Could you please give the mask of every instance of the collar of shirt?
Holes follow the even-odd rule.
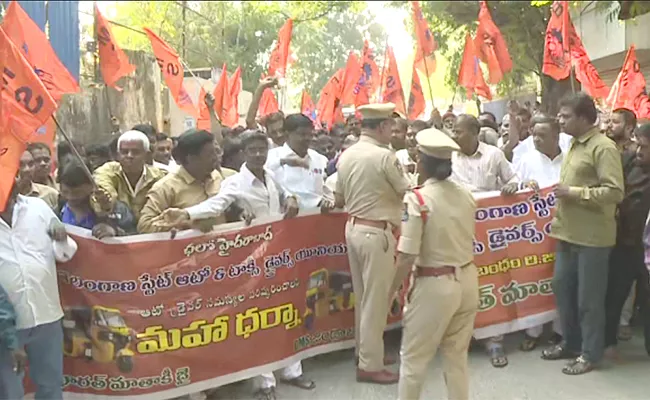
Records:
[[[240,168],[240,172],[239,172],[244,178],[245,176],[246,181],[249,185],[253,185],[255,181],[258,181],[261,185],[266,185],[260,180],[247,168],[246,163],[243,163],[241,167]],[[265,177],[265,181],[267,179],[269,175],[269,171],[265,168],[263,168]]]
[[[592,127],[592,128],[582,135],[576,138],[575,137],[573,143],[577,142],[582,144],[586,142],[597,134],[601,134],[598,127]]]
[[[25,195],[27,196],[34,197],[38,197],[40,194],[39,188],[37,186],[34,182],[32,182],[30,191]]]
[[[465,158],[480,158],[484,155],[486,154],[486,146],[489,146],[484,143],[479,141],[478,144],[476,151],[472,154],[468,155],[460,151],[452,153],[458,157]]]
[[[120,171],[126,183],[127,189],[128,187],[134,197],[145,182],[148,174],[149,165],[145,164],[142,173],[135,186],[135,189],[132,185],[123,169],[120,164]]]

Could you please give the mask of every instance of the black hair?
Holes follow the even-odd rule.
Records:
[[[110,158],[110,152],[109,145],[103,144],[92,144],[94,145],[89,145],[86,149],[86,155],[89,156],[97,156],[99,157]]]
[[[137,124],[130,130],[135,130],[144,133],[147,137],[151,139],[156,137],[158,133],[156,129],[156,128],[149,124]]]
[[[75,188],[85,184],[92,184],[92,180],[88,176],[82,164],[78,160],[74,160],[65,164],[58,175],[58,180],[60,184],[65,185],[72,188]]]
[[[532,116],[531,112],[526,108],[519,108],[516,113],[516,116],[523,117],[527,119],[530,119]]]
[[[494,120],[495,124],[497,120],[495,115],[491,112],[487,111],[484,111],[479,114],[479,118],[481,116],[489,116],[493,122]]]
[[[398,116],[399,117],[394,117],[394,119],[396,126],[398,129],[406,131],[408,128],[408,122],[407,120],[403,118]]]
[[[576,117],[583,118],[590,124],[594,125],[598,117],[598,112],[592,97],[582,92],[577,92],[577,93],[566,95],[560,102],[560,107],[567,107],[572,110]]]
[[[241,141],[239,137],[225,137],[222,143],[222,148],[223,154],[222,159],[224,160],[228,159],[243,150],[243,146]]]
[[[355,113],[351,114],[346,117],[345,124],[347,125],[350,121],[355,120],[359,120],[355,114],[353,114]]]
[[[265,141],[268,145],[268,136],[264,132],[254,129],[250,129],[252,130],[247,130],[243,132],[240,136],[242,147],[244,149],[249,146],[252,142],[257,141]]]
[[[57,144],[57,158],[60,164],[62,159],[70,155],[74,154],[71,146],[67,140],[63,140]],[[81,154],[83,154],[84,147],[80,144],[74,141],[74,145]]]
[[[559,134],[561,130],[560,126],[556,118],[554,118],[546,114],[542,113],[538,113],[531,119],[531,127],[533,127],[537,124],[549,124],[553,130],[555,132]]]
[[[479,135],[481,126],[477,118],[471,115],[467,114],[460,114],[456,120],[456,124],[459,124],[459,121],[462,122],[466,123],[467,125],[474,134]]]
[[[284,121],[284,114],[282,111],[278,111],[267,115],[266,116],[262,118],[262,123],[265,127],[272,123],[282,121]]]
[[[329,132],[327,130],[323,129],[318,129],[315,131],[315,135],[317,136],[326,135],[324,136],[329,136]]]
[[[170,140],[170,137],[164,133],[157,133],[155,136],[155,142]],[[151,143],[152,145],[156,143]]]
[[[645,123],[636,129],[635,134],[638,137],[642,137],[645,139],[650,141],[650,123]]]
[[[51,154],[51,148],[44,143],[38,142],[32,142],[34,143],[29,143],[27,147],[27,151],[32,152],[35,150],[46,150],[50,156]]]
[[[618,108],[612,111],[612,113],[613,113],[622,115],[626,126],[631,126],[635,129],[637,124],[637,119],[635,113],[632,111],[626,108]]]
[[[232,136],[237,136],[244,132],[247,129],[240,125],[239,126],[232,128]]]
[[[334,136],[340,136],[344,135],[345,131],[345,125],[344,125],[340,123],[337,123],[333,125],[330,130],[330,134]],[[349,116],[348,119],[350,118]]]
[[[288,133],[296,131],[301,128],[309,128],[313,129],[314,125],[310,118],[303,114],[289,114],[284,120],[283,126],[283,130]]]
[[[451,159],[443,159],[434,157],[420,152],[420,163],[424,173],[429,177],[432,177],[438,180],[445,180],[451,175],[452,171],[452,164]]]
[[[361,126],[362,128],[371,129],[378,129],[382,122],[386,121],[390,118],[363,118],[361,122]]]
[[[198,155],[206,144],[214,142],[214,136],[209,132],[205,130],[189,129],[178,137],[178,144],[173,150],[172,154],[175,160],[177,160],[181,165],[185,165],[187,162],[188,155]]]

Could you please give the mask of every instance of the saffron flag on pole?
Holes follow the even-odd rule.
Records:
[[[2,111],[0,118],[2,125],[0,132],[0,211],[4,211],[18,170],[20,157],[26,148],[27,142],[31,141],[35,132],[54,112],[57,106],[56,102],[20,51],[9,38],[4,29],[0,29],[0,52],[2,68],[1,95],[0,107]]]
[[[416,67],[421,73],[430,75],[434,73],[436,68],[436,62],[434,53],[437,48],[437,44],[429,27],[427,22],[424,17],[418,1],[411,1],[412,9],[412,16],[414,24],[417,44],[417,48],[415,60]]]
[[[465,46],[459,72],[458,83],[466,89],[468,99],[471,98],[473,93],[474,93],[489,100],[492,98],[490,90],[485,81],[479,64],[479,60],[474,47],[475,42],[471,37],[469,33],[466,34]]]
[[[416,66],[414,61],[413,67],[411,84],[411,88],[409,97],[408,110],[408,119],[414,120],[418,118],[425,110],[426,105],[423,91]]]
[[[78,83],[58,58],[45,34],[28,15],[16,1],[12,1],[8,7],[1,26],[8,37],[20,51],[38,77],[43,83],[52,96],[57,102],[67,93],[74,93],[79,91]]]
[[[339,96],[340,98],[340,106],[345,105],[354,104],[356,96],[355,93],[355,89],[362,75],[362,67],[356,54],[352,50],[349,54],[344,71],[344,76]]]
[[[382,81],[382,103],[392,103],[396,106],[395,111],[404,115],[406,115],[406,111],[404,94],[395,57],[391,46],[388,46],[386,50],[387,64]]]
[[[283,77],[285,76],[290,53],[290,46],[293,24],[293,19],[288,19],[279,31],[277,41],[274,48],[271,53],[270,58],[268,76]]]
[[[569,34],[569,26],[570,22],[569,18],[568,1],[556,1],[552,4],[551,11],[551,15],[546,29],[542,72],[556,80],[562,80],[568,78],[570,74],[571,64],[571,56],[569,50],[569,45],[570,41]]]
[[[278,101],[275,95],[271,89],[268,88],[263,91],[262,97],[260,101],[260,105],[258,109],[258,114],[260,117],[264,117],[268,115],[279,111],[279,106]]]
[[[369,46],[369,42],[365,40],[361,58],[361,73],[357,84],[354,89],[355,97],[354,103],[356,107],[366,104],[368,104],[379,86],[380,80],[380,75],[379,70],[375,61],[373,53]]]
[[[163,77],[170,91],[172,97],[179,108],[188,114],[198,118],[199,110],[193,103],[189,94],[183,86],[184,76],[184,68],[176,51],[151,30],[145,27],[144,29],[152,45],[152,48],[158,64],[160,66]]]
[[[129,62],[128,58],[122,49],[117,44],[110,28],[107,22],[95,4],[96,25],[95,30],[97,37],[99,52],[100,68],[105,84],[120,90],[122,89],[117,86],[117,81],[122,77],[130,74],[137,68]]]
[[[480,9],[478,19],[479,22],[475,39],[475,49],[479,58],[488,65],[489,73],[489,80],[491,84],[495,84],[502,80],[504,74],[508,72],[512,69],[513,65],[506,43],[499,29],[493,21],[485,1],[480,1]]]
[[[340,100],[341,87],[343,84],[344,74],[344,69],[339,69],[328,81],[322,90],[316,107],[317,113],[317,118],[316,123],[320,125],[326,125],[330,130],[334,123],[343,121],[343,115],[339,108]]]
[[[226,104],[229,100],[228,80],[227,71],[227,66],[224,62],[222,69],[220,77],[218,81],[213,90],[214,104],[214,111],[221,121],[225,113],[224,112]]]
[[[224,114],[222,118],[222,123],[226,126],[231,127],[236,126],[239,121],[238,98],[242,90],[241,67],[238,67],[230,78],[229,77],[227,88],[228,96],[224,98],[224,106],[223,104]]]
[[[621,69],[605,103],[613,110],[621,108],[625,108],[635,112],[637,118],[648,118],[647,111],[648,96],[646,90],[646,82],[637,59],[634,45],[631,45]]]

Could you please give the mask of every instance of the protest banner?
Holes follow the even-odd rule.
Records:
[[[354,343],[354,297],[344,235],[345,213],[322,215],[314,213],[292,219],[261,219],[248,228],[236,223],[206,235],[193,231],[180,232],[173,241],[167,233],[96,240],[86,231],[73,227],[68,229],[78,244],[78,252],[71,261],[58,267],[59,283],[64,313],[64,388],[69,398],[92,398],[96,396],[130,396],[155,399],[172,398],[255,376],[319,354],[352,347]],[[481,309],[476,319],[477,338],[533,326],[552,319],[555,308],[550,286],[554,245],[547,234],[555,199],[549,188],[538,194],[521,193],[508,199],[497,195],[477,200],[476,265],[480,272]],[[399,323],[404,297],[395,296],[390,307],[389,324]]]

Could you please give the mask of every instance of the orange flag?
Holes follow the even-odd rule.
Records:
[[[220,120],[223,120],[223,116],[225,115],[225,108],[230,100],[229,101],[228,84],[227,67],[224,63],[222,67],[222,72],[220,77],[218,81],[213,90],[213,95],[215,100],[214,105],[214,109],[216,113]]]
[[[406,113],[404,94],[397,66],[397,63],[393,52],[392,47],[388,46],[386,50],[387,65],[382,82],[382,102],[385,103],[391,102],[397,106],[395,110],[405,116]]]
[[[340,95],[340,105],[354,104],[355,100],[355,88],[359,81],[362,74],[361,65],[358,58],[355,53],[350,51],[346,64],[343,83]]]
[[[621,70],[611,89],[610,93],[606,101],[607,104],[612,110],[620,108],[626,108],[636,113],[638,118],[643,118],[646,111],[642,106],[647,102],[648,97],[646,91],[646,81],[640,67],[640,65],[637,59],[634,45],[632,45],[627,54]]]
[[[316,121],[316,108],[312,100],[307,91],[303,91],[301,101],[301,113],[309,117],[312,121]]]
[[[0,211],[4,211],[19,167],[19,160],[26,147],[26,143],[32,140],[35,132],[54,112],[57,106],[56,102],[20,51],[9,38],[4,29],[0,29],[0,53],[3,75],[3,83],[0,106],[2,110],[0,118],[2,125],[0,132]]]
[[[222,117],[222,123],[226,126],[232,127],[237,125],[239,121],[238,100],[239,95],[242,89],[241,72],[241,68],[238,67],[228,81],[227,89],[228,95],[224,96],[224,100],[223,104],[224,114]]]
[[[258,110],[258,116],[262,117],[279,111],[279,105],[274,93],[271,89],[266,89],[263,93]]]
[[[136,67],[129,62],[128,58],[121,48],[117,44],[112,34],[111,29],[96,5],[95,6],[96,25],[95,28],[99,46],[100,69],[105,83],[109,86],[119,89],[116,84],[121,77],[128,75],[135,71]]]
[[[205,88],[201,87],[199,92],[199,96],[198,100],[199,104],[199,108],[197,120],[197,129],[211,131],[211,126],[209,110],[205,102],[206,93]]]
[[[22,54],[55,100],[59,101],[64,94],[78,92],[79,88],[78,83],[59,59],[50,44],[45,34],[19,5],[16,1],[12,1],[7,9],[4,19],[1,25],[9,39],[20,49]]]
[[[343,118],[342,113],[339,107],[340,101],[339,96],[341,92],[344,78],[344,69],[339,69],[329,80],[322,90],[316,107],[317,113],[317,118],[316,123],[320,125],[325,124],[329,130],[335,122],[341,122]]]
[[[409,97],[408,112],[408,118],[414,120],[418,118],[425,110],[426,105],[422,87],[420,81],[415,63],[414,62],[412,75],[411,88]]]
[[[289,58],[290,50],[289,50],[291,39],[293,24],[293,19],[288,19],[278,33],[278,39],[274,48],[270,56],[270,59],[268,75],[271,76],[284,77],[286,73],[287,63]]]
[[[415,28],[417,42],[417,46],[415,62],[417,69],[424,74],[428,74],[429,76],[435,72],[436,67],[436,63],[434,51],[437,49],[437,44],[429,28],[428,24],[423,15],[418,1],[411,1],[412,9],[412,16]]]
[[[479,23],[476,34],[475,41],[475,48],[479,58],[488,65],[489,71],[489,80],[491,84],[496,84],[503,78],[503,74],[508,72],[512,69],[513,65],[506,43],[499,29],[493,21],[485,1],[480,1],[480,9],[478,19]]]
[[[179,108],[185,112],[195,117],[199,117],[199,111],[193,102],[183,85],[184,75],[184,68],[176,51],[172,48],[152,31],[145,27],[144,29],[152,45],[153,51],[166,83],[174,100]]]
[[[569,26],[570,22],[569,18],[568,1],[555,1],[551,8],[551,15],[546,29],[542,72],[556,80],[562,80],[568,78],[570,74],[571,64],[571,59],[569,51]]]
[[[354,103],[356,107],[369,103],[371,98],[379,86],[380,78],[379,70],[375,61],[373,53],[369,46],[369,42],[365,41],[362,53],[361,66],[361,73],[357,84],[354,89],[355,99]]]
[[[466,36],[465,46],[462,60],[459,72],[458,83],[466,89],[468,99],[471,98],[473,93],[483,97],[489,100],[492,98],[490,90],[485,82],[482,71],[479,64],[479,60],[474,47],[474,42],[469,33]]]

